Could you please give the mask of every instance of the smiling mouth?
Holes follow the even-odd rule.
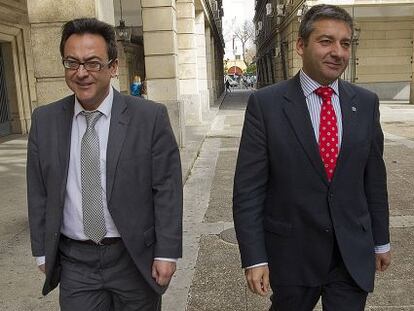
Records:
[[[93,84],[91,83],[77,83],[77,85],[81,88],[87,88],[91,86]]]
[[[340,63],[325,63],[328,67],[332,68],[337,69],[342,67],[342,64]]]

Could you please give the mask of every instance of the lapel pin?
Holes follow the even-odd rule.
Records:
[[[353,108],[351,108],[353,112],[356,112],[357,110],[357,108],[353,106],[351,107]]]

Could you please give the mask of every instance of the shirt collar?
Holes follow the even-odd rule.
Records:
[[[311,78],[301,69],[300,72],[300,81],[305,97],[307,97],[311,94],[317,89],[322,86],[322,85],[317,82]],[[338,83],[338,79],[337,79],[330,84],[328,86],[332,88],[336,95],[339,95]]]
[[[107,96],[96,110],[96,111],[100,111],[106,118],[110,117],[113,101],[113,88],[110,86],[109,92]],[[76,96],[75,97],[74,115],[77,117],[81,112],[85,110],[81,105],[78,100]]]

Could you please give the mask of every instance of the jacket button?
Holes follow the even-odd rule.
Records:
[[[325,229],[323,230],[327,233],[330,233],[330,229]]]

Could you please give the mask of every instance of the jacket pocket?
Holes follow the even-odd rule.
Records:
[[[155,241],[155,229],[153,225],[152,227],[151,227],[145,231],[144,232],[144,242],[146,246],[151,246]]]
[[[264,221],[264,227],[265,231],[268,231],[275,234],[286,237],[291,236],[292,232],[292,224],[278,221],[269,218],[265,218]]]
[[[371,230],[371,221],[370,216],[368,213],[360,217],[359,218],[358,220],[362,228],[362,230],[366,232]]]

